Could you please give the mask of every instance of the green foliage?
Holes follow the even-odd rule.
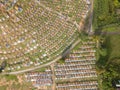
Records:
[[[101,49],[99,52],[101,56],[106,56],[107,54],[107,49]]]
[[[116,13],[116,10],[117,8],[114,3],[115,3],[116,0],[115,1],[113,0],[94,0],[94,15],[93,22],[93,26],[95,30],[101,30],[102,28],[102,27],[116,23],[119,23],[119,17]]]
[[[117,57],[120,57],[120,45],[119,47],[120,43],[120,35],[112,35],[108,38],[110,38],[110,43],[111,53],[109,59],[111,59],[111,60]]]
[[[105,71],[100,74],[102,81],[103,79],[102,83],[102,86],[103,90],[114,90],[112,87],[112,80],[120,78],[120,71],[119,73],[120,67],[120,55],[119,50],[120,52],[120,45],[119,47],[120,43],[120,36],[118,35],[107,35],[105,38],[105,39],[103,43],[101,43],[101,49],[99,51],[100,57],[97,63],[97,65],[99,69]]]
[[[115,31],[113,32],[118,32],[120,27],[120,25],[118,24],[112,24],[114,25],[109,25],[102,28],[102,31],[112,32]]]
[[[114,0],[114,5],[116,8],[120,8],[120,0]]]
[[[47,67],[43,67],[43,68],[38,69],[35,71],[40,72],[45,72],[46,68]]]
[[[64,59],[61,59],[57,62],[61,64],[65,63],[65,60]]]
[[[102,83],[102,89],[100,90],[114,90],[114,88],[112,86],[112,80],[119,78],[120,78],[120,71],[119,73],[120,67],[120,45],[119,47],[120,43],[120,35],[108,35],[104,36],[105,39],[103,43],[101,43],[101,46],[98,50],[99,56],[99,58],[97,62],[97,66],[99,70]],[[119,0],[93,0],[95,1],[94,4],[94,14],[93,23],[93,27],[95,31],[100,33],[100,32],[104,31],[111,32],[119,31],[120,23],[119,24],[120,17],[118,14],[117,16],[116,9],[120,8],[120,4]]]
[[[119,75],[117,70],[117,72],[113,69],[113,65],[116,69],[118,67],[116,67],[112,64],[108,67],[110,68],[106,68],[108,69],[103,73],[101,74],[103,82],[102,81],[103,90],[114,90],[113,86],[112,85],[112,81],[117,78],[118,78],[120,74]]]

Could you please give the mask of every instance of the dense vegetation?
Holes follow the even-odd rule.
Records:
[[[120,14],[118,14],[120,9],[120,4],[119,0],[94,0],[94,16],[93,25],[95,30],[98,31],[102,30],[102,29],[112,25],[116,25],[120,24],[119,20],[120,22]]]
[[[104,43],[101,43],[101,46],[99,50],[100,54],[100,57],[97,63],[97,65],[99,69],[98,71],[99,71],[101,79],[103,80],[102,83],[103,90],[113,90],[110,88],[114,87],[112,85],[112,81],[115,79],[119,79],[120,77],[120,71],[119,73],[120,67],[120,52],[119,54],[120,50],[120,46],[119,48],[120,42],[120,36],[118,35],[108,35],[104,38],[106,39],[102,42]]]
[[[112,81],[115,79],[120,79],[120,45],[120,28],[120,0],[94,0],[94,13],[93,26],[96,33],[94,34],[99,34],[100,40],[100,46],[98,50],[99,56],[97,64],[99,76],[100,81],[101,85],[100,89],[103,90],[114,90],[113,86],[112,85]],[[103,34],[103,32],[108,32],[106,33]],[[103,35],[101,35],[102,33]]]

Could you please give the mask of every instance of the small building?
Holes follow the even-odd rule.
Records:
[[[116,80],[114,80],[113,83],[114,87],[115,85],[116,90],[120,90],[120,79]]]

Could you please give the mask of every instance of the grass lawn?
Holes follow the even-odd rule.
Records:
[[[108,54],[109,58],[108,56],[108,62],[112,62],[110,61],[113,60],[116,58],[120,58],[120,35],[109,35],[108,34],[107,39],[106,47],[108,50],[109,56]]]
[[[7,86],[0,86],[0,90],[6,90]]]
[[[44,71],[48,68],[46,67],[42,67],[44,68],[41,68],[34,71],[41,72],[46,72]]]
[[[8,81],[13,80],[18,81],[17,76],[15,75],[0,75],[0,78],[4,78]]]
[[[115,57],[120,57],[120,35],[111,35],[110,38],[110,43],[111,45],[110,46],[112,51],[111,51],[109,59],[111,59]]]
[[[103,31],[113,32],[117,32],[120,31],[120,25],[116,24],[110,26],[108,25],[107,27],[103,27],[102,30]]]

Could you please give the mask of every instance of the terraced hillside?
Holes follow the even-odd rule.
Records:
[[[47,6],[46,3],[47,3],[51,1],[41,0],[42,1],[36,0],[9,0],[5,2],[4,1],[4,0],[0,2],[0,8],[1,6],[0,13],[0,24],[0,60],[1,66],[6,66],[6,68],[1,71],[7,72],[16,71],[38,66],[52,60],[57,56],[61,54],[64,50],[74,42],[78,35],[77,32],[78,28],[77,28],[76,24],[73,23],[71,19],[70,19],[64,15],[64,11],[55,9],[55,8]],[[73,10],[69,9],[71,10],[67,9],[65,11],[67,15],[71,14],[76,18],[72,18],[75,20],[84,13],[84,15],[86,15],[88,11],[86,6],[89,6],[86,4],[88,3],[83,0],[78,0],[76,1],[83,2],[84,2],[84,6],[80,6],[79,8],[81,7],[80,11],[76,8],[77,6],[75,5],[80,4],[80,3],[70,0],[68,6],[70,6]],[[63,2],[63,4],[59,7],[63,7],[65,6],[67,8],[67,2]],[[6,65],[1,65],[3,64],[4,61]],[[76,9],[77,11],[74,11]],[[53,5],[54,7],[54,2]]]

